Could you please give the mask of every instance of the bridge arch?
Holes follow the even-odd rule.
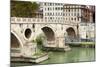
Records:
[[[76,35],[75,29],[73,27],[69,27],[66,29],[65,36],[65,41],[68,42],[72,42],[76,41],[77,36]]]
[[[13,46],[15,45],[16,48],[19,48],[17,47],[22,48],[23,46],[23,44],[21,40],[17,34],[15,32],[11,31],[11,48],[15,47]],[[14,44],[13,43],[16,41],[16,44]],[[15,41],[14,42],[14,40],[15,40]]]
[[[52,28],[45,26],[46,27],[42,27],[41,29],[45,35],[47,39],[47,41],[54,41],[55,39],[55,34]]]
[[[74,28],[70,27],[66,29],[67,35],[72,38],[75,38],[76,36],[76,34]]]

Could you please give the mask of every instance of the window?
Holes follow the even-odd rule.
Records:
[[[60,3],[57,4],[60,5]]]
[[[47,17],[44,18],[47,19]]]
[[[49,14],[52,15],[52,13]]]
[[[73,18],[70,19],[73,20]]]
[[[74,16],[76,16],[76,13],[74,13]]]
[[[57,10],[57,7],[54,9]]]
[[[70,13],[70,8],[69,11]]]
[[[49,10],[52,10],[50,7]]]
[[[45,10],[46,12],[46,7]]]
[[[43,4],[46,6],[46,3]]]
[[[67,21],[67,18],[66,19]]]
[[[49,18],[52,20],[52,17]]]
[[[76,21],[76,18],[73,19]]]
[[[52,3],[50,3],[50,6],[52,6]]]
[[[70,12],[69,15],[70,17]]]
[[[57,3],[54,4],[57,5]]]
[[[77,18],[78,20],[79,22],[79,17]]]
[[[57,12],[56,15],[57,17]]]
[[[61,10],[63,10],[63,7],[61,7]]]
[[[76,12],[76,9],[73,10]]]
[[[67,13],[65,13],[65,16],[67,16]]]
[[[49,12],[49,7],[48,10]]]
[[[58,13],[58,17],[60,14],[61,13]]]
[[[65,13],[62,15],[65,16]]]
[[[48,15],[49,17],[49,12]]]
[[[60,10],[60,7],[58,7],[58,10]]]
[[[79,16],[79,13],[77,13],[77,16]]]
[[[71,13],[71,16],[73,16],[73,13]]]

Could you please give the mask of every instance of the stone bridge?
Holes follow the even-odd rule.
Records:
[[[32,41],[36,39],[37,36],[41,34],[45,34],[46,38],[46,42],[48,43],[44,44],[45,47],[49,47],[50,49],[50,47],[57,48],[55,47],[60,48],[64,48],[64,49],[66,48],[65,43],[65,38],[66,36],[71,38],[73,39],[78,36],[78,32],[77,23],[70,22],[66,22],[66,23],[62,21],[63,22],[46,22],[46,21],[42,19],[30,18],[23,18],[15,17],[11,17],[11,45],[12,49],[14,46],[15,48],[20,47],[20,50],[23,52],[30,52],[28,49],[27,45],[31,43],[32,43]],[[30,47],[29,47],[29,48],[33,49]]]

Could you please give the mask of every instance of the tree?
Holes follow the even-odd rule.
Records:
[[[33,13],[34,14],[37,10],[38,12],[39,6],[40,5],[35,2],[31,2],[19,1],[18,1],[11,1],[11,17],[34,17]]]

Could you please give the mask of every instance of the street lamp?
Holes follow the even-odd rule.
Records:
[[[79,26],[77,22],[77,36],[79,42]]]
[[[86,22],[86,43],[88,39],[88,33],[87,35],[88,30],[88,26]]]

